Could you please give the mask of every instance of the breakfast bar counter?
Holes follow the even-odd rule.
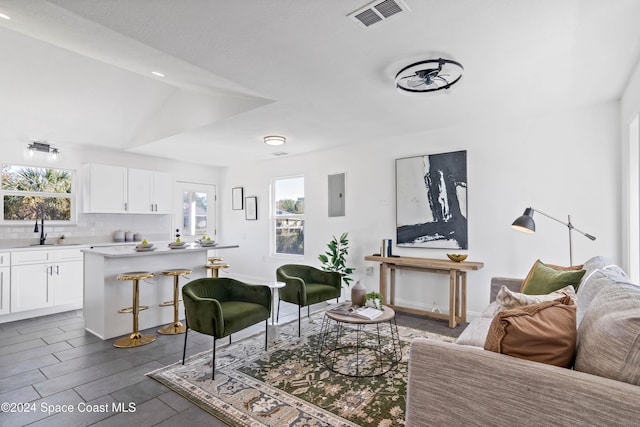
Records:
[[[208,251],[238,248],[238,245],[222,245],[203,247],[196,244],[186,244],[182,249],[172,249],[165,243],[155,245],[154,250],[136,251],[135,246],[119,246],[97,247],[82,250],[84,257],[84,307],[85,329],[101,339],[107,339],[130,334],[132,326],[132,314],[119,314],[118,310],[132,306],[132,282],[116,280],[118,276],[128,272],[145,271],[153,273],[155,277],[140,281],[139,288],[139,304],[150,308],[139,313],[139,325],[141,330],[165,325],[173,322],[173,310],[158,306],[163,302],[173,300],[173,278],[161,275],[162,271],[180,268],[189,269],[193,272],[180,282],[181,287],[189,281],[197,278],[206,277],[206,268]],[[184,310],[180,306],[180,318],[184,317]]]

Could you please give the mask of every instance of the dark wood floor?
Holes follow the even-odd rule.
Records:
[[[131,425],[137,427],[156,425],[165,426],[211,426],[224,425],[215,418],[157,382],[145,376],[148,372],[181,360],[184,335],[161,336],[153,343],[133,349],[118,349],[112,346],[112,340],[103,341],[85,331],[81,311],[64,313],[8,323],[0,324],[0,402],[12,404],[12,409],[23,409],[20,413],[0,411],[0,427],[15,426],[112,426]],[[400,325],[452,336],[459,336],[466,324],[450,329],[445,321],[398,313],[396,322]],[[187,355],[211,349],[211,337],[190,332]],[[282,303],[281,322],[297,319],[297,307]],[[136,412],[111,412],[114,403],[134,408]],[[248,329],[233,337],[234,341],[263,329],[261,326],[257,329]],[[59,412],[69,408],[74,412]]]

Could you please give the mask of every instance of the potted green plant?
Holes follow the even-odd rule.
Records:
[[[377,292],[370,292],[365,295],[364,300],[364,305],[366,306],[370,306],[376,308],[380,310],[383,310],[383,302],[384,304],[383,298],[381,294]]]
[[[344,285],[348,286],[353,279],[350,276],[356,269],[346,265],[346,258],[348,254],[349,247],[348,233],[344,232],[338,240],[334,235],[331,241],[327,244],[328,250],[323,254],[319,255],[318,259],[322,262],[322,270],[336,272],[340,274]]]

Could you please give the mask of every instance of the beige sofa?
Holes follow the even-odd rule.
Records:
[[[481,347],[423,339],[414,340],[410,348],[406,414],[406,426],[436,426],[456,425],[472,426],[640,426],[640,287],[631,283],[623,271],[602,257],[595,257],[586,262],[584,268],[586,272],[577,291],[577,343],[574,369],[562,368],[487,351]],[[491,300],[493,301],[502,284],[517,292],[522,280],[494,278],[492,282]],[[487,319],[478,318],[471,322],[467,335],[483,332],[472,331],[476,325],[483,329],[486,337]]]

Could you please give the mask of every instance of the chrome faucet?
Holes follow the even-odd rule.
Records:
[[[45,234],[44,229],[44,220],[45,212],[44,205],[41,205],[36,208],[36,215],[35,222],[34,233],[40,232],[40,245],[45,245],[47,234]],[[41,219],[41,223],[40,230],[38,228],[38,214],[40,211]]]

